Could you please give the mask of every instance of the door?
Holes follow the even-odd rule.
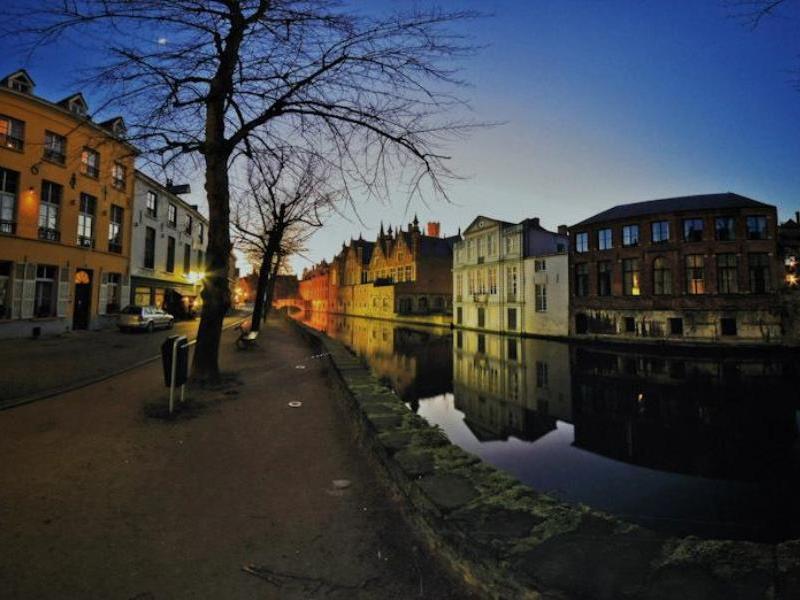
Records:
[[[88,329],[90,322],[90,313],[92,293],[92,271],[87,269],[77,269],[75,276],[74,312],[73,315],[73,329]]]

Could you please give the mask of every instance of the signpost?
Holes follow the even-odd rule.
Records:
[[[188,378],[188,369],[189,365],[188,354],[189,345],[186,336],[178,336],[174,335],[168,337],[161,346],[162,362],[165,385],[170,388],[169,403],[169,414],[173,413],[175,387],[181,386],[181,395],[180,400],[182,404],[185,399],[185,385]]]

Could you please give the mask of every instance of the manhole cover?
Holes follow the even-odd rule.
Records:
[[[294,368],[299,369],[304,369],[306,368],[305,365],[299,364]]]
[[[302,406],[302,402],[298,401],[292,401],[288,403],[288,406],[293,408],[297,408]]]

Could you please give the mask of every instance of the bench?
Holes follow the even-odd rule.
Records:
[[[241,332],[236,342],[238,348],[244,350],[256,345],[257,340],[259,332],[257,331],[246,332],[243,327],[240,325],[236,328]]]

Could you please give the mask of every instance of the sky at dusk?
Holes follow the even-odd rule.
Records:
[[[388,225],[407,224],[417,212],[421,221],[440,220],[444,234],[452,234],[481,214],[512,221],[538,216],[547,227],[575,223],[613,205],[678,195],[731,191],[777,205],[781,220],[800,210],[800,90],[793,81],[800,66],[800,0],[792,1],[779,16],[766,20],[754,32],[730,16],[732,9],[722,0],[607,0],[498,0],[491,2],[452,0],[439,3],[448,8],[475,8],[495,15],[461,27],[484,49],[463,63],[463,77],[472,84],[459,93],[471,103],[474,120],[503,122],[497,126],[476,131],[450,147],[452,168],[465,178],[448,186],[449,201],[414,202],[408,207],[404,189],[397,191],[390,204],[361,204],[357,213],[336,217],[311,240],[308,258],[296,258],[293,265],[299,270],[317,260],[331,257],[350,236],[373,239],[381,220]],[[37,82],[37,94],[56,101],[73,91],[77,67],[91,65],[92,54],[68,45],[46,48],[28,61],[16,55],[13,37],[0,38],[0,70],[5,74],[24,65]],[[192,182],[194,200],[202,205],[202,175]],[[384,0],[370,4],[372,12],[405,4]]]

